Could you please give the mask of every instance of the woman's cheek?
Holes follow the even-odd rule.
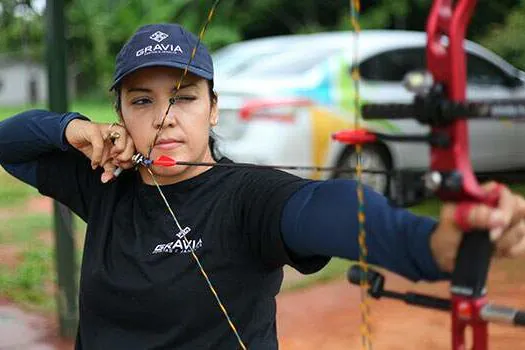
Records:
[[[131,137],[138,152],[143,153],[148,152],[149,146],[152,141],[153,141],[154,135],[151,135],[151,139],[150,140],[146,132],[142,131],[141,133],[140,128],[136,128],[130,127],[132,128],[128,128],[128,132],[129,132]]]

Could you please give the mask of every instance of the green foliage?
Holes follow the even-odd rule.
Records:
[[[20,181],[14,178],[2,170],[0,172],[0,208],[8,207],[19,204],[26,200],[30,195],[36,193],[36,190],[26,185]],[[0,227],[1,232],[2,227]]]
[[[44,22],[42,17],[32,10],[30,1],[8,0],[1,0],[0,17],[0,53],[5,52],[9,53],[11,58],[21,59],[20,58],[36,61],[42,59],[44,46],[43,47]]]
[[[111,80],[115,57],[122,45],[139,26],[150,23],[169,22],[180,23],[195,33],[199,33],[213,0],[73,0],[67,2],[66,25],[70,65],[75,66],[77,87],[81,94],[87,93],[99,97],[108,97],[107,89]],[[204,43],[213,51],[230,43],[252,38],[275,35],[351,29],[348,0],[334,0],[322,1],[314,0],[294,1],[272,0],[222,0],[219,5],[204,37]],[[525,12],[523,2],[512,0],[478,2],[469,30],[469,38],[480,41],[519,67],[525,67],[524,48],[519,36],[523,25],[520,19]],[[44,61],[45,18],[21,3],[31,3],[31,1],[3,0],[0,12],[0,53]],[[432,0],[377,0],[372,2],[362,1],[360,21],[362,28],[373,28],[423,30]]]
[[[508,60],[508,61],[521,69],[525,69],[525,41],[522,40],[522,36],[525,31],[525,21],[523,21],[525,14],[525,2],[522,1],[520,6],[510,12],[503,23],[489,25],[489,34],[481,40],[481,43],[495,52]]]

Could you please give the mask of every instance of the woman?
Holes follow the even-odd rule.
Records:
[[[310,181],[276,170],[219,167],[161,166],[139,166],[135,172],[132,157],[137,152],[155,159],[162,155],[181,161],[232,163],[228,159],[215,157],[210,129],[218,123],[217,98],[213,90],[213,68],[211,58],[204,46],[200,44],[185,76],[183,71],[197,42],[195,36],[177,25],[161,24],[141,27],[125,45],[117,57],[115,77],[116,106],[121,125],[92,123],[87,117],[74,113],[59,114],[38,110],[22,113],[0,123],[0,163],[10,173],[66,205],[87,222],[79,297],[80,319],[76,349],[231,349],[246,346],[251,349],[277,349],[275,298],[282,281],[282,266],[288,264],[304,273],[318,272],[334,255],[354,260],[358,257],[356,184],[352,181]],[[439,222],[391,207],[383,197],[367,189],[365,193],[369,260],[413,280],[436,280],[449,278],[461,237],[454,221],[454,205],[444,205]],[[515,256],[525,250],[524,229],[525,201],[504,188],[498,209],[475,206],[468,220],[471,226],[490,229],[500,256]],[[207,276],[221,300],[215,299],[203,275]],[[196,257],[207,274],[201,274]],[[129,169],[116,177],[117,169]],[[177,83],[183,77],[181,88],[177,91]],[[225,320],[225,312],[231,317],[231,323]]]

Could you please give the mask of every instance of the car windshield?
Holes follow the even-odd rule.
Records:
[[[272,76],[270,77],[285,75],[298,75],[303,74],[311,69],[316,65],[320,63],[327,58],[338,52],[342,52],[342,48],[333,48],[329,49],[310,51],[303,50],[274,55],[270,55],[249,66],[243,71],[234,75],[239,76]]]
[[[233,74],[237,74],[243,71],[255,62],[276,54],[289,51],[304,39],[297,37],[280,37],[273,39],[264,39],[260,42],[242,42],[227,46],[217,51],[212,55],[215,68],[218,74],[222,74],[226,75]]]
[[[278,49],[262,51],[264,50],[247,50],[243,48],[233,48],[225,52],[221,52],[213,55],[213,59],[216,72],[219,75],[226,75],[235,74],[244,71],[255,60],[263,59],[264,58],[275,53]]]

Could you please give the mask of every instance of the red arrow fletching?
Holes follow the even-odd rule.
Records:
[[[376,142],[378,137],[374,134],[364,129],[358,129],[356,130],[345,130],[337,132],[332,135],[332,139],[333,139],[342,143],[349,144],[359,144]]]
[[[157,165],[167,167],[173,166],[177,165],[177,161],[167,156],[165,156],[163,155],[153,161],[153,165]]]

